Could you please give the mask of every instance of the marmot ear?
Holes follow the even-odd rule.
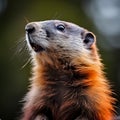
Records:
[[[92,45],[93,45],[95,41],[95,37],[93,33],[89,32],[88,31],[85,35],[85,38],[84,36],[83,42],[86,47],[86,48],[90,49]]]

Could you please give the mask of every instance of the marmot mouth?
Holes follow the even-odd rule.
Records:
[[[28,37],[29,43],[32,48],[35,52],[40,52],[46,50],[40,45],[37,44],[39,43],[36,43],[32,40],[30,35],[28,34],[27,33]]]
[[[35,43],[30,42],[30,44],[32,48],[35,52],[40,52],[45,50],[43,47]]]

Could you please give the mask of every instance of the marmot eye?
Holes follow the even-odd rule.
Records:
[[[59,26],[58,24],[56,28],[58,28],[56,29],[63,32],[65,30],[65,26],[61,24]]]

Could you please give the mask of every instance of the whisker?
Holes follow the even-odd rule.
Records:
[[[29,23],[29,21],[27,17],[24,17],[25,22],[28,23]]]
[[[56,10],[56,12],[52,18],[53,19],[57,19],[61,18],[61,16]]]
[[[24,36],[23,38],[22,38],[16,42],[16,51],[15,55],[19,53],[19,54],[24,50],[27,48],[26,45],[27,44]]]
[[[26,62],[21,68],[22,70],[24,68],[30,63],[31,59],[30,57]]]
[[[18,61],[21,65],[22,67],[19,68],[21,69],[25,68],[28,63],[29,63],[31,59],[30,59],[28,51],[29,51],[26,40],[25,41],[25,37],[20,38],[19,40],[15,41],[15,43],[12,49],[13,53],[12,57],[11,58],[12,61],[15,57],[15,59],[19,57],[20,58],[23,60],[21,61],[19,58]]]

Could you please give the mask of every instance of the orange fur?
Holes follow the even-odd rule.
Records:
[[[94,110],[94,114],[97,114],[98,117],[97,120],[112,120],[114,115],[113,112],[114,111],[113,104],[115,99],[111,97],[112,93],[110,89],[109,83],[108,82],[104,76],[103,70],[102,72],[103,67],[99,59],[96,60],[96,64],[94,63],[93,65],[90,60],[82,62],[82,59],[80,58],[78,58],[78,60],[73,62],[74,65],[78,67],[77,68],[76,71],[81,73],[83,74],[87,74],[87,78],[86,79],[81,81],[79,80],[74,81],[72,84],[74,86],[90,86],[89,89],[85,90],[84,90],[82,94],[88,96],[89,100],[90,98],[92,108],[90,108]],[[47,66],[44,64],[42,63],[41,65],[41,62],[39,58],[39,56],[37,56],[36,59],[37,66],[36,64],[33,70],[33,79],[32,83],[33,87],[38,87],[45,88],[50,87],[48,86],[56,83],[53,81],[49,81],[44,78],[45,71],[47,71]],[[66,107],[68,107],[72,104],[74,104],[71,102],[76,102],[76,99],[75,101],[73,96],[69,102],[65,103],[61,106],[59,111],[63,111]],[[58,69],[62,69],[62,68],[58,63],[57,68]],[[80,63],[82,63],[86,65],[87,66],[79,66]],[[49,61],[52,67],[54,64],[53,63]],[[83,103],[86,104],[86,107],[89,107],[87,104],[88,103]],[[55,120],[58,120],[58,118],[57,116]],[[52,105],[52,109],[54,109],[54,105],[53,107]],[[69,97],[67,98],[67,94],[66,97],[67,100]],[[83,63],[86,62],[88,63]],[[69,83],[64,83],[67,84]],[[59,116],[58,113],[57,115]],[[69,119],[64,119],[67,120]],[[56,67],[55,65],[54,67]],[[54,111],[56,110],[52,110]],[[26,118],[25,120],[27,120]]]

